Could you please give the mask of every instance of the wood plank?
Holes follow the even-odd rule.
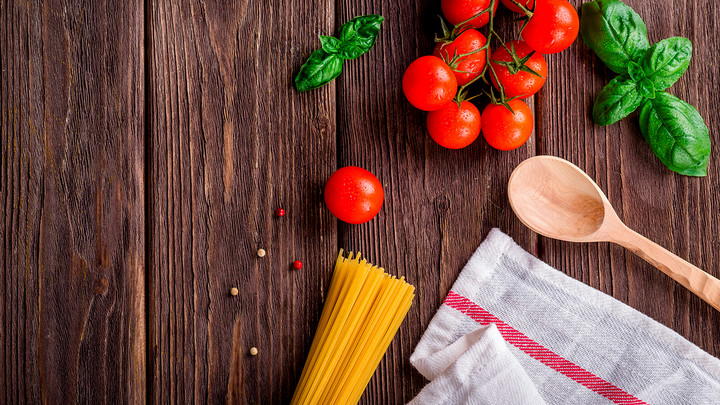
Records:
[[[157,402],[222,402],[277,403],[289,401],[307,354],[337,251],[336,223],[322,203],[321,186],[335,166],[335,84],[302,95],[292,88],[293,78],[302,63],[318,45],[317,34],[331,31],[334,23],[333,1],[254,2],[250,1],[196,1],[151,2],[149,11],[150,39],[149,85],[151,160],[150,174],[151,228],[150,354],[153,378],[151,400]],[[301,271],[289,270],[295,258],[305,263]],[[288,212],[282,219],[273,216],[279,206]],[[227,293],[233,285],[241,292],[234,298]],[[251,358],[247,349],[257,347],[260,354]],[[265,248],[267,256],[258,259],[256,249]]]
[[[143,18],[141,1],[94,1],[69,2],[49,1],[3,1],[0,5],[0,29],[2,76],[2,156],[1,183],[2,271],[0,275],[0,389],[0,403],[71,403],[142,402],[145,398],[144,227],[143,164]]]
[[[601,63],[579,39],[571,49],[551,59],[549,82],[539,107],[543,117],[540,152],[567,158],[586,170],[605,191],[621,217],[629,226],[716,276],[720,276],[720,256],[716,251],[718,246],[720,199],[717,190],[720,185],[720,163],[715,152],[711,158],[708,178],[690,178],[673,173],[656,158],[640,134],[637,113],[612,126],[598,127],[592,121],[590,112],[597,93],[615,75]],[[617,246],[602,244],[579,245],[543,239],[541,241],[542,257],[555,267],[627,303],[671,328],[713,355],[720,356],[720,314],[698,298],[639,258]],[[720,6],[710,1],[689,2],[675,1],[655,3],[650,7],[646,1],[628,0],[628,4],[645,19],[651,43],[672,36],[685,36],[692,40],[694,47],[693,59],[687,72],[669,91],[695,106],[705,119],[715,150],[720,140],[715,129],[720,125],[720,115],[716,110],[720,97],[710,84],[715,82],[716,71],[713,52],[720,44],[716,34],[719,27],[713,16],[720,15]],[[573,1],[578,7],[582,1]]]
[[[375,263],[382,265],[392,273],[406,277],[417,289],[416,301],[370,383],[361,403],[407,403],[427,382],[409,363],[409,356],[465,263],[492,227],[499,227],[512,236],[526,249],[535,250],[534,236],[512,215],[507,198],[506,186],[511,170],[521,161],[534,154],[534,137],[522,148],[509,152],[501,152],[489,147],[482,137],[463,150],[448,150],[437,145],[427,134],[425,127],[426,114],[411,107],[402,93],[401,82],[404,69],[417,57],[432,53],[434,33],[440,31],[438,16],[441,12],[439,2],[339,1],[338,25],[357,15],[379,13],[386,18],[375,48],[365,55],[346,64],[344,73],[338,80],[338,166],[356,165],[370,170],[382,181],[385,193],[384,205],[378,217],[363,225],[340,224],[340,246],[349,250],[360,250]],[[500,32],[513,39],[509,12],[499,6]],[[483,100],[477,104],[481,111],[487,101]]]

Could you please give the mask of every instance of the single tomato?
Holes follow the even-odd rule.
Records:
[[[487,142],[493,147],[500,150],[510,150],[518,148],[526,142],[532,133],[533,125],[533,117],[530,108],[521,100],[516,99],[507,102],[514,112],[509,111],[505,106],[497,104],[490,104],[483,110],[481,118],[482,122],[482,131]]]
[[[410,64],[403,75],[402,84],[404,93],[409,102],[418,109],[429,111],[440,109],[445,104],[451,101],[455,96],[457,92],[457,81],[453,72],[447,64],[439,58],[435,56],[424,56],[417,59]]]
[[[436,45],[434,49],[433,55],[442,59],[448,64],[456,58],[457,65],[452,69],[457,80],[457,84],[461,86],[466,84],[478,76],[482,71],[486,63],[486,49],[479,50],[487,43],[486,37],[475,29],[467,29],[451,42],[441,42]]]
[[[479,136],[481,125],[481,116],[479,111],[473,104],[468,101],[461,101],[459,108],[456,102],[447,103],[444,107],[436,111],[429,112],[427,118],[427,129],[432,139],[440,145],[446,148],[453,149],[458,149],[463,148],[469,145]]]
[[[491,62],[492,67],[504,89],[506,96],[526,98],[533,95],[542,88],[546,80],[547,74],[547,65],[545,59],[542,54],[536,51],[524,64],[525,67],[537,73],[537,75],[522,70],[516,66],[512,68],[517,72],[512,74],[509,68],[494,61],[507,62],[513,62],[513,56],[504,48],[514,49],[518,59],[522,59],[534,51],[523,41],[513,41],[505,44],[505,47],[498,48],[491,56]],[[499,89],[495,76],[490,74],[491,81],[495,87]]]
[[[523,11],[516,5],[511,1],[513,0],[501,0],[504,6],[510,10],[517,13],[522,13]],[[514,0],[518,3],[530,10],[532,9],[534,2],[534,0]]]
[[[441,8],[444,16],[452,25],[457,25],[467,20],[472,19],[465,24],[470,27],[477,28],[484,27],[489,21],[489,13],[485,12],[474,18],[472,17],[489,8],[492,0],[441,0]],[[497,8],[498,2],[496,1],[494,5],[494,12]]]
[[[381,183],[372,173],[362,168],[353,166],[348,166],[339,169],[333,173],[326,183],[324,190],[324,200],[329,210],[339,219],[347,223],[356,224],[364,223],[375,217],[382,207],[384,195]]]
[[[564,50],[570,46],[575,40],[579,31],[579,17],[574,7],[566,0],[542,0],[537,3],[535,10],[521,34],[529,46],[541,53],[546,54],[556,53]]]

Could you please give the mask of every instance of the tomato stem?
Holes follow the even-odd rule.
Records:
[[[470,52],[462,54],[457,54],[457,48],[455,51],[452,58],[449,58],[449,55],[447,51],[443,54],[442,46],[440,51],[441,57],[452,70],[458,72],[462,72],[456,69],[460,62],[469,56],[482,51],[485,49],[485,46],[482,47]],[[463,72],[465,73],[472,73],[470,72]]]
[[[453,29],[452,34],[456,33],[455,37],[459,36],[462,32],[469,29],[473,27],[465,24],[479,17],[483,14],[487,12],[489,13],[490,20],[491,22],[494,15],[494,7],[497,0],[492,0],[488,8],[482,10],[471,17],[455,25]]]
[[[529,9],[524,5],[520,3],[516,0],[509,0],[517,7],[521,10],[521,11],[528,19],[532,17],[534,12],[535,6],[535,1],[533,1],[533,6]]]

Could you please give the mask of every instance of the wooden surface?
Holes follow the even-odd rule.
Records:
[[[144,400],[147,384],[146,372],[144,159],[145,137],[143,117],[145,102],[143,51],[143,3],[135,0],[118,2],[8,1],[1,2],[0,33],[2,77],[2,160],[1,168],[2,268],[0,284],[0,403],[69,403],[136,402]]]
[[[529,155],[552,154],[573,161],[597,181],[626,224],[714,275],[720,276],[720,158],[711,156],[708,178],[681,177],[664,168],[641,138],[636,115],[604,129],[593,125],[589,111],[596,94],[613,75],[579,40],[564,53],[548,56],[549,78],[543,90],[530,102],[536,114],[536,132],[527,144],[511,153],[493,150],[481,139],[460,152],[443,149],[426,136],[423,113],[410,107],[399,88],[403,70],[414,58],[431,52],[440,2],[319,0],[282,2],[220,1],[23,1],[1,0],[0,4],[1,126],[0,263],[0,403],[212,402],[285,403],[290,399],[311,342],[338,248],[357,250],[417,286],[417,300],[370,383],[362,403],[405,403],[426,384],[407,359],[467,259],[492,227],[500,227],[522,246],[562,271],[648,314],[715,356],[720,356],[720,314],[639,258],[614,245],[557,242],[536,236],[520,223],[509,208],[505,186],[511,170]],[[720,6],[708,0],[655,2],[627,0],[645,18],[651,42],[677,34],[692,39],[695,51],[689,70],[669,91],[696,106],[705,119],[715,146],[720,144],[716,50]],[[352,16],[380,12],[386,19],[374,50],[345,64],[343,75],[325,88],[301,94],[292,89],[292,79],[305,58],[319,45],[317,34],[329,34]],[[340,223],[325,208],[321,194],[323,183],[337,167],[353,164],[368,168],[381,179],[387,197],[378,218],[359,226]],[[509,39],[516,28],[506,22],[500,29]],[[300,272],[289,269],[295,259],[305,263]],[[288,212],[282,219],[272,215],[279,206]],[[499,19],[509,20],[509,13],[500,6]],[[236,298],[227,293],[234,285],[241,291]],[[268,252],[264,259],[256,256],[258,247]]]

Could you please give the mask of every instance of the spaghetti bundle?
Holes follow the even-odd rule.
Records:
[[[412,304],[415,289],[402,278],[398,279],[385,273],[383,269],[369,263],[364,259],[360,260],[360,253],[344,258],[342,249],[338,256],[333,276],[318,326],[299,382],[293,397],[291,404],[346,404],[357,403]]]

